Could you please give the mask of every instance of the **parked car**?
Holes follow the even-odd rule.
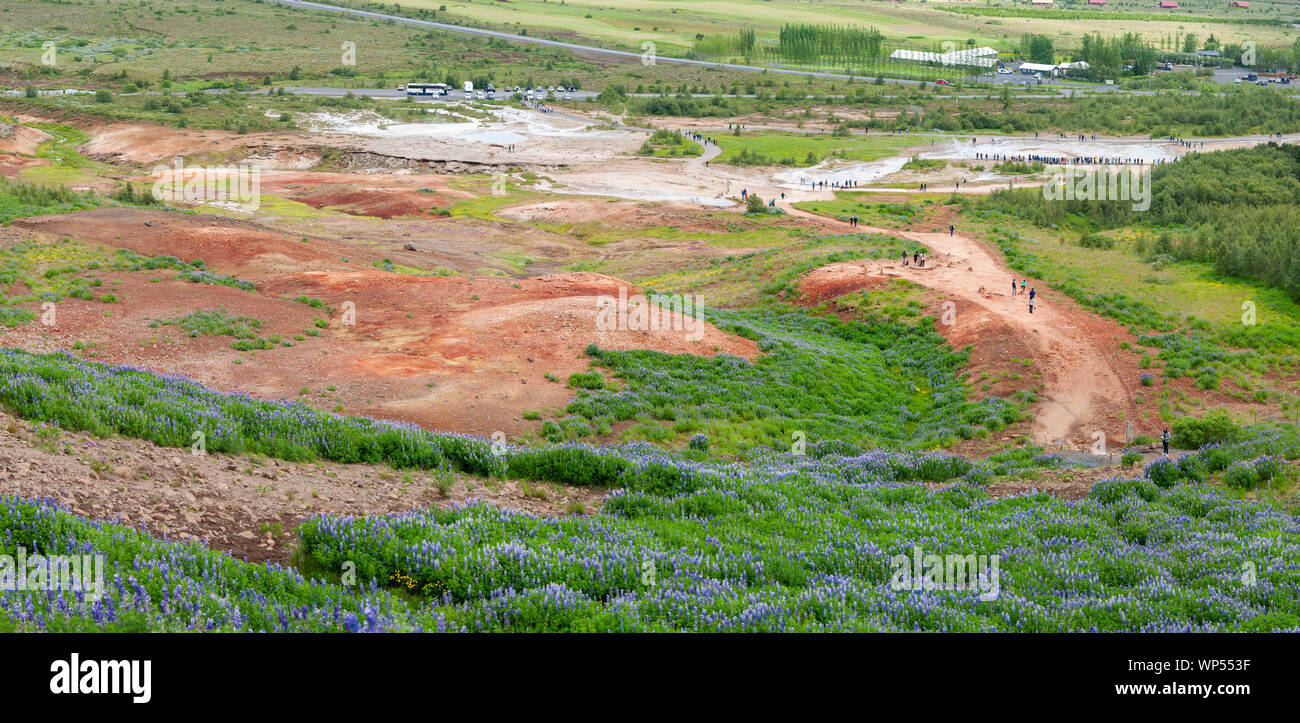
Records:
[[[1007,75],[1014,74],[1012,70],[1008,68],[999,68],[997,72],[999,74],[1003,74]]]
[[[935,81],[936,85],[951,85],[949,81],[945,79],[938,79]]]

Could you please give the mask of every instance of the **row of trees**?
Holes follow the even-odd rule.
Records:
[[[1116,79],[1127,69],[1134,75],[1147,75],[1154,69],[1156,61],[1156,51],[1147,45],[1137,33],[1127,33],[1122,36],[1104,38],[1098,33],[1084,35],[1076,59],[1087,62],[1090,66],[1082,75],[1095,80]]]
[[[774,52],[785,60],[793,62],[830,62],[841,63],[876,59],[882,57],[884,46],[884,35],[874,27],[865,29],[819,24],[796,24],[782,26],[778,44]]]
[[[759,48],[754,30],[745,29],[731,35],[697,36],[693,51],[696,57],[752,57],[760,54],[773,60],[798,63],[833,63],[837,65],[881,59],[885,54],[885,39],[883,34],[875,28],[860,28],[801,23],[784,25],[780,31],[777,44]]]

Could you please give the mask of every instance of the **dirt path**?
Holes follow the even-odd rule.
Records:
[[[860,225],[854,231],[891,235],[918,241],[932,250],[926,268],[904,267],[899,259],[838,263],[812,271],[804,280],[810,284],[838,284],[854,276],[904,278],[945,293],[956,302],[951,317],[941,319],[940,330],[949,336],[963,327],[999,325],[1012,330],[1032,352],[1044,389],[1035,410],[1030,435],[1036,443],[1059,445],[1067,441],[1090,446],[1095,432],[1104,432],[1109,440],[1124,441],[1124,419],[1139,419],[1133,390],[1121,373],[1119,364],[1107,345],[1114,342],[1101,334],[1106,322],[1068,302],[1040,283],[1030,282],[1028,287],[1037,287],[1035,310],[1029,314],[1027,296],[1011,296],[1011,279],[1021,279],[980,242],[962,234],[908,232]],[[843,230],[852,229],[848,224],[786,206],[786,212]],[[973,343],[986,343],[975,333]],[[952,322],[944,329],[944,320]]]

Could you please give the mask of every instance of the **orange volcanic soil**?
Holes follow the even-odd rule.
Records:
[[[296,398],[322,408],[414,422],[434,429],[485,434],[500,430],[512,435],[537,427],[521,417],[524,410],[561,410],[574,395],[566,386],[568,375],[588,369],[587,346],[653,349],[669,353],[728,354],[757,358],[757,345],[704,324],[698,341],[685,331],[616,331],[597,328],[600,299],[637,291],[629,283],[600,274],[566,273],[523,279],[398,274],[372,267],[383,250],[336,241],[292,238],[252,224],[197,215],[103,207],[90,211],[16,221],[25,233],[76,238],[147,255],[168,254],[187,261],[202,257],[209,270],[256,283],[257,292],[177,280],[172,270],[96,273],[120,300],[114,305],[65,298],[58,306],[57,325],[48,328],[34,322],[4,333],[2,344],[40,351],[71,348],[78,340],[92,345],[85,353],[96,361],[130,364],[188,376],[218,389],[243,391],[264,398]],[[304,334],[292,347],[240,352],[231,348],[231,337],[188,337],[180,326],[149,323],[218,307],[263,321],[260,336]],[[329,311],[293,301],[303,295],[320,299]],[[317,318],[329,321],[318,337],[305,335]]]

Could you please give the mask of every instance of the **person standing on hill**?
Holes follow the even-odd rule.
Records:
[[[1014,297],[1017,293],[1017,284],[1013,277],[1013,279],[1011,284],[1012,294]]]
[[[1166,457],[1169,453],[1170,436],[1168,428],[1164,428],[1161,438],[1163,449],[1163,453]]]
[[[1034,311],[1035,301],[1033,296],[1031,295],[1029,299],[1029,312],[1031,315]]]

